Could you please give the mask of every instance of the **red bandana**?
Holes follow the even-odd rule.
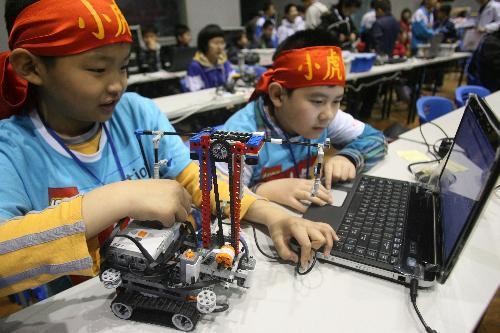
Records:
[[[131,43],[132,39],[129,27],[123,15],[114,0],[40,0],[24,9],[17,17],[9,37],[9,49],[23,48],[38,56],[64,56],[77,54],[107,45],[122,42]],[[18,76],[8,61],[10,52],[0,53],[0,119],[6,118],[22,110],[28,101],[28,82]]]
[[[290,89],[314,86],[329,85],[337,85],[344,86],[346,78],[344,65],[340,48],[332,46],[319,46],[286,51],[280,54],[274,61],[271,69],[267,70],[262,76],[249,100],[253,100],[262,94],[267,94],[269,85],[273,82],[279,83],[284,87]]]

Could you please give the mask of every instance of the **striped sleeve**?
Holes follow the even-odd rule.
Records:
[[[199,207],[201,202],[202,197],[200,187],[199,170],[198,165],[194,163],[191,163],[177,176],[176,180],[183,185],[184,188],[192,195],[193,203]],[[261,199],[249,191],[245,190],[241,203],[240,216],[243,218],[250,207],[256,200]],[[219,196],[220,200],[229,202],[229,193],[228,178],[218,172],[219,180],[218,179]],[[212,189],[211,196],[211,201],[214,214],[215,212],[215,204],[214,193]],[[224,213],[229,216],[229,205],[227,205]]]
[[[85,232],[86,228],[83,221],[81,209],[82,205],[82,197],[78,196],[62,202],[58,205],[50,207],[40,212],[32,212],[23,216],[0,222],[0,296],[11,294],[46,283],[61,276],[70,274],[91,276],[95,274],[98,265],[94,263],[93,256],[88,251],[95,252],[96,242],[91,240],[87,243]]]

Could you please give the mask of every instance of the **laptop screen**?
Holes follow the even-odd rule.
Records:
[[[489,180],[494,169],[498,145],[498,129],[491,125],[488,117],[476,97],[471,97],[455,137],[455,141],[443,171],[440,178],[440,195],[443,249],[443,262],[446,267],[453,256],[454,250],[468,224],[472,222],[475,213],[474,209],[488,185]],[[493,116],[490,111],[489,117]]]

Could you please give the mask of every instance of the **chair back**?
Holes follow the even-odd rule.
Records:
[[[422,96],[417,101],[417,112],[419,116],[420,122],[422,124],[432,120],[452,111],[456,108],[453,103],[450,99],[438,96]]]
[[[481,97],[485,97],[491,93],[487,88],[481,86],[475,85],[466,85],[458,87],[455,91],[455,100],[457,107],[461,107],[465,105],[468,99],[469,95],[469,94],[473,93]]]

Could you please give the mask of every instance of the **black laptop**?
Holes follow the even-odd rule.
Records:
[[[341,207],[328,205],[323,207],[311,206],[304,216],[308,219],[330,223],[340,238],[329,256],[318,253],[318,259],[376,276],[407,284],[413,278],[418,278],[420,287],[429,287],[436,282],[445,283],[499,175],[500,165],[500,129],[499,122],[485,101],[473,94],[468,101],[451,149],[440,165],[439,176],[433,187],[420,186],[415,183],[363,175],[358,176],[351,187],[341,188],[348,194]]]

